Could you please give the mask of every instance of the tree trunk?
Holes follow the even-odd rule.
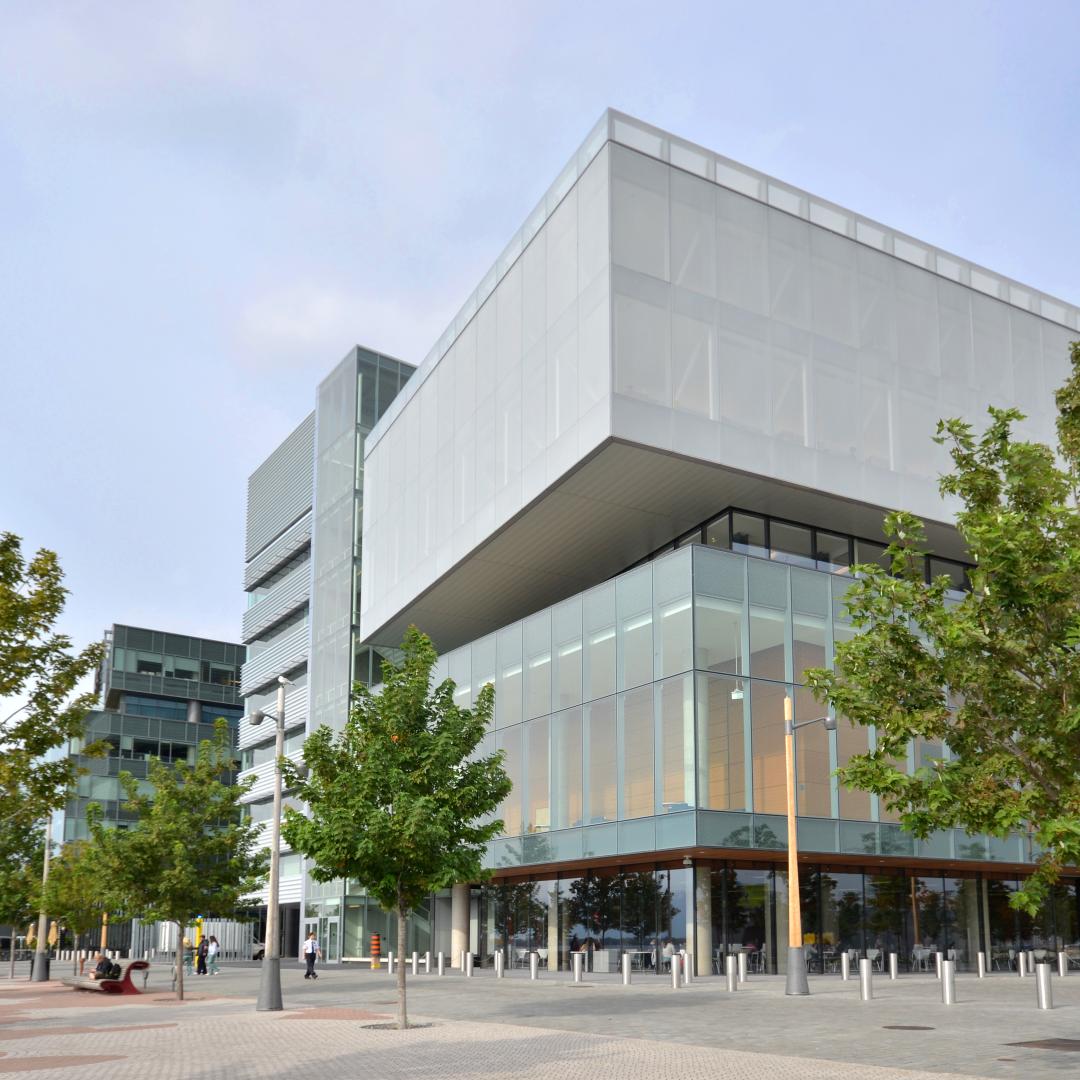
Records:
[[[80,937],[77,933],[73,932],[73,975],[77,977],[78,971],[78,967],[79,949],[78,945]]]
[[[183,939],[184,935],[184,927],[182,923],[176,923],[178,931],[176,952],[175,956],[176,970],[176,978],[177,1000],[184,1001],[183,971],[184,947]]]
[[[397,907],[398,927],[397,986],[398,998],[398,1017],[397,1024],[399,1031],[408,1028],[406,1001],[406,974],[405,961],[407,942],[407,911],[399,900]]]
[[[13,983],[15,976],[15,960],[16,952],[15,947],[16,927],[12,923],[11,931],[9,957],[10,963],[10,973],[9,978]]]

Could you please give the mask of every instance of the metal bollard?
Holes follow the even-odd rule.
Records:
[[[572,975],[574,983],[582,983],[583,954],[579,952],[572,953]]]
[[[631,957],[629,953],[622,954],[622,982],[624,986],[631,985]]]
[[[728,954],[725,958],[725,969],[727,981],[727,990],[730,992],[736,992],[738,985],[738,968],[736,956],[733,954]]]
[[[530,980],[536,981],[539,976],[539,955],[535,952],[531,952],[529,956]]]
[[[898,977],[898,954],[894,952],[889,954],[889,979],[895,981]]]
[[[692,959],[689,953],[688,954],[685,949],[680,951],[681,960],[682,980],[684,986],[689,985],[693,982]]]
[[[740,950],[736,955],[737,959],[738,981],[746,984],[748,976],[748,959],[745,951]]]
[[[1019,977],[1024,978],[1027,974],[1027,954],[1019,950],[1016,955],[1016,964]]]
[[[1035,981],[1037,996],[1037,1005],[1040,1010],[1053,1010],[1051,979],[1051,965],[1046,962],[1036,962],[1035,967]]]
[[[846,949],[841,955],[841,977],[843,981],[848,981],[850,977],[850,954]]]
[[[393,975],[394,959],[394,955],[393,951],[389,951],[387,955],[387,970],[389,974]]]
[[[868,1001],[873,998],[872,975],[872,961],[867,958],[860,958],[859,963],[860,987],[860,997],[862,1001]]]
[[[500,950],[495,952],[493,957],[494,975],[496,979],[500,979],[504,977],[503,952]]]
[[[1068,974],[1068,954],[1064,951],[1059,951],[1057,955],[1058,971],[1059,976],[1064,977]]]
[[[430,975],[432,970],[432,955],[429,949],[425,953],[424,962],[425,974]]]
[[[418,966],[419,964],[418,953],[414,950],[411,955],[411,974],[417,977],[419,969]]]
[[[677,990],[680,985],[680,965],[681,956],[676,953],[671,956],[670,960],[672,983],[672,989]]]
[[[935,964],[936,978],[941,981],[942,978],[942,964],[944,960],[943,954],[939,951],[934,953],[935,959]]]
[[[985,978],[987,973],[986,964],[986,957],[984,952],[980,951],[977,954],[977,978]]]
[[[445,976],[445,954],[440,950],[437,955],[437,972],[438,976]]]
[[[471,978],[473,975],[473,955],[470,950],[465,952],[464,956],[465,962],[465,976]]]
[[[942,1000],[943,1004],[950,1006],[956,1003],[955,977],[955,961],[947,960],[941,960],[941,967],[942,993]]]

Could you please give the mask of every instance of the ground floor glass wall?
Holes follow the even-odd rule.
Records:
[[[496,952],[502,951],[508,969],[528,967],[531,952],[548,971],[569,971],[573,952],[585,954],[585,970],[597,973],[618,972],[623,954],[629,954],[634,970],[660,974],[669,969],[670,955],[684,948],[695,955],[699,974],[720,974],[726,952],[745,952],[750,972],[766,974],[786,973],[788,946],[788,876],[785,866],[748,861],[699,861],[692,869],[679,864],[604,869],[565,876],[495,882],[474,889],[472,948],[481,966],[490,965]],[[1015,880],[889,868],[866,868],[818,864],[803,866],[799,879],[807,968],[812,974],[839,974],[843,955],[870,958],[876,971],[886,970],[890,953],[897,952],[901,971],[933,971],[936,951],[956,961],[959,970],[974,970],[978,951],[985,951],[994,969],[1013,969],[1017,950],[1053,953],[1063,949],[1080,969],[1080,897],[1075,879],[1060,886],[1039,916],[1032,918],[1008,906],[1018,884]]]

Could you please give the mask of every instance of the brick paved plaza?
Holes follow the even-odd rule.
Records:
[[[308,983],[290,966],[283,975],[286,1011],[277,1015],[254,1012],[259,969],[247,965],[189,981],[190,999],[180,1006],[168,991],[168,974],[156,967],[147,997],[109,999],[60,987],[0,979],[0,1074],[33,1074],[37,1080],[169,1080],[173,1078],[246,1080],[311,1075],[321,1078],[519,1078],[523,1080],[591,1080],[596,1077],[841,1080],[961,1076],[1023,1076],[1025,1080],[1078,1075],[1080,1052],[1009,1045],[1045,1039],[1080,1039],[1080,977],[1054,981],[1055,1010],[1038,1012],[1033,981],[999,973],[982,982],[971,976],[958,979],[959,1004],[948,1009],[940,1005],[939,985],[932,976],[903,976],[896,984],[877,978],[874,1002],[861,1003],[856,980],[812,979],[810,999],[785,999],[782,979],[753,978],[733,996],[719,979],[701,980],[675,992],[663,978],[641,977],[629,988],[596,977],[579,986],[549,974],[534,984],[518,971],[500,983],[486,970],[468,981],[459,974],[410,978],[410,1018],[430,1025],[403,1033],[366,1027],[392,1018],[393,984],[387,973],[326,969],[317,983]]]

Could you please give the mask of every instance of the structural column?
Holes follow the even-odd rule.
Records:
[[[461,961],[461,954],[470,948],[469,937],[469,920],[470,890],[468,884],[457,884],[452,887],[451,902],[451,965],[460,969]]]
[[[699,865],[694,868],[695,893],[694,948],[697,976],[713,974],[712,893],[711,868]]]

